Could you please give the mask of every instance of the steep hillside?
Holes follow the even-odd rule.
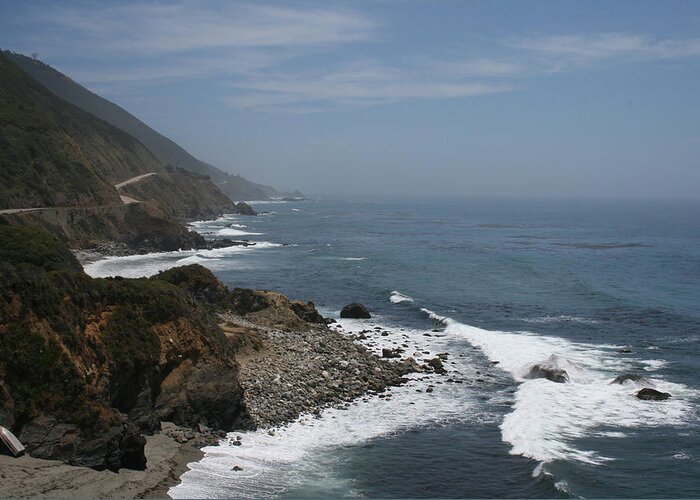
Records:
[[[44,63],[19,54],[5,52],[5,55],[57,96],[124,131],[140,140],[163,164],[182,168],[189,171],[209,176],[222,192],[234,200],[266,199],[279,194],[274,188],[249,181],[237,175],[231,175],[205,162],[198,160],[177,144],[154,130],[119,106],[93,93]]]
[[[0,208],[19,208],[30,207],[107,205],[120,203],[117,192],[100,170],[106,164],[116,176],[117,171],[126,177],[140,170],[142,162],[150,160],[157,166],[155,158],[132,138],[121,132],[109,133],[107,124],[58,99],[16,66],[0,53]]]
[[[223,430],[249,427],[234,359],[234,346],[218,328],[215,316],[185,290],[161,279],[90,279],[66,247],[45,232],[0,224],[0,405],[0,421],[16,433],[32,455],[100,469],[145,468],[143,434],[158,429],[161,418],[191,426],[200,423]],[[203,275],[197,282],[212,281],[226,291],[206,269],[197,267],[189,275]]]
[[[71,225],[65,224],[55,232],[80,247],[84,242],[106,238],[120,240],[135,238],[134,229],[165,228],[170,236],[177,234],[173,241],[186,242],[180,233],[187,233],[183,225],[179,232],[172,217],[211,217],[226,212],[236,212],[235,206],[207,177],[176,169],[166,168],[135,138],[55,96],[0,53],[0,209],[47,208],[103,207],[111,208],[70,216]],[[157,203],[161,209],[133,207],[124,213],[121,194],[139,201]],[[122,223],[125,214],[150,223],[142,226],[126,225]],[[114,186],[144,174],[155,174],[150,178],[131,183],[117,190]],[[43,215],[35,212],[28,217]]]
[[[232,201],[219,190],[215,189],[208,177],[181,169],[170,169],[169,173],[165,175],[158,174],[128,185],[118,190],[122,194],[140,200],[157,199],[170,216],[185,218],[198,218],[211,216],[213,212],[220,213],[227,212],[232,213],[236,211]]]

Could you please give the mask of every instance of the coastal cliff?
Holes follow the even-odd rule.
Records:
[[[16,432],[31,456],[99,469],[146,468],[145,435],[159,431],[164,420],[188,428],[206,429],[210,440],[216,441],[217,432],[287,423],[301,414],[352,399],[367,391],[403,383],[402,375],[417,368],[410,360],[398,362],[381,359],[330,329],[311,303],[292,301],[274,292],[227,288],[199,264],[175,268],[146,279],[94,279],[87,276],[66,246],[47,232],[0,223],[0,423]]]
[[[112,469],[146,467],[143,434],[158,430],[161,415],[179,424],[191,426],[201,423],[225,430],[248,425],[231,344],[222,333],[210,312],[192,298],[188,292],[161,279],[93,279],[84,274],[80,265],[66,248],[46,232],[0,225],[0,295],[2,302],[0,309],[0,394],[2,423],[16,432],[32,456],[62,460],[69,464]],[[176,373],[180,390],[177,398],[171,398],[161,390],[172,378]]]
[[[14,223],[39,226],[52,232],[75,248],[85,248],[104,241],[116,241],[138,247],[138,240],[150,240],[145,249],[162,250],[196,247],[203,242],[195,235],[188,235],[180,219],[214,217],[224,213],[237,213],[240,209],[217,188],[209,177],[162,164],[141,142],[121,130],[57,97],[14,64],[4,53],[0,53],[0,211],[13,218]]]

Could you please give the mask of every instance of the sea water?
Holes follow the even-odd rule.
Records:
[[[360,200],[254,204],[259,217],[233,216],[191,224],[206,237],[246,239],[257,245],[205,251],[188,251],[109,259],[87,267],[91,275],[147,276],[168,267],[196,262],[211,268],[229,287],[272,288],[295,298],[312,300],[325,315],[337,318],[341,306],[357,300],[372,310],[372,320],[342,320],[342,332],[354,332],[378,326],[392,333],[367,340],[373,350],[407,344],[406,354],[430,357],[447,351],[447,375],[424,380],[414,375],[407,385],[391,390],[392,398],[365,397],[345,409],[326,410],[319,419],[307,415],[271,435],[264,431],[242,433],[244,446],[213,446],[169,494],[174,497],[442,497],[700,497],[700,419],[700,205],[690,203],[416,200]],[[547,360],[568,372],[568,383],[526,378],[530,365]],[[644,386],[673,394],[663,402],[637,400],[635,393]],[[612,384],[614,377],[627,373],[642,375],[647,381]]]

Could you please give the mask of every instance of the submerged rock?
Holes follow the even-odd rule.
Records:
[[[624,374],[615,378],[610,384],[619,384],[621,385],[629,381],[637,383],[641,383],[645,384],[649,383],[648,379],[642,375],[634,374]]]
[[[534,364],[529,367],[527,372],[523,377],[527,379],[532,379],[543,378],[558,383],[566,383],[570,379],[569,374],[564,367],[574,369],[578,368],[574,364],[557,355],[551,355],[550,357],[543,361]]]
[[[644,388],[636,393],[636,397],[643,400],[647,400],[660,401],[668,399],[672,397],[670,393],[661,392],[651,388]]]
[[[347,305],[342,309],[340,314],[341,318],[362,319],[367,319],[372,318],[368,310],[364,305],[357,303],[352,303]]]
[[[548,367],[538,364],[531,366],[529,372],[525,376],[525,378],[532,379],[543,378],[558,383],[566,383],[569,379],[568,373],[562,369]]]
[[[434,372],[439,374],[443,374],[447,373],[447,371],[444,367],[442,360],[440,357],[435,357],[427,362],[427,365],[432,368]]]

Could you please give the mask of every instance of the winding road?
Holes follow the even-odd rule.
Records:
[[[118,190],[127,185],[138,182],[144,179],[157,174],[156,172],[150,172],[152,173],[148,173],[133,177],[127,180],[120,183],[114,185],[114,187]]]
[[[47,210],[58,208],[76,208],[74,207],[36,207],[32,208],[23,208],[1,209],[0,214],[13,214],[25,212]],[[143,174],[136,176],[114,185],[115,189],[118,191],[123,187],[130,184],[135,183],[157,174],[157,172],[151,172],[149,173]],[[141,201],[124,195],[120,195],[120,198],[123,204],[139,203]]]

